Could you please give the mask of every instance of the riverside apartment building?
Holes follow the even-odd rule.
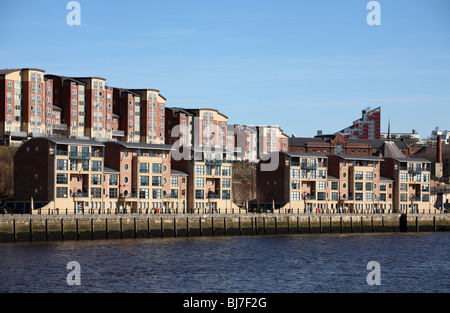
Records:
[[[106,213],[111,212],[163,212],[170,209],[185,209],[187,202],[188,176],[185,172],[171,169],[171,147],[166,145],[135,143],[116,141],[101,142],[82,139],[47,137],[37,137],[29,140],[20,146],[14,157],[14,196],[7,205],[18,212],[35,213],[40,209],[46,212],[74,214],[84,212]]]
[[[267,208],[286,208],[301,212],[387,212],[393,209],[393,186],[394,180],[382,177],[380,173],[381,163],[385,160],[380,157],[348,155],[330,155],[326,156],[318,153],[288,152],[277,152],[269,155],[270,157],[258,164],[257,171],[257,188],[260,202]],[[274,160],[278,159],[278,166],[275,171],[263,171],[260,165]]]

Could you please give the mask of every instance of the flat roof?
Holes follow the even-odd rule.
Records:
[[[392,158],[394,159],[401,162],[417,162],[426,163],[430,163],[432,162],[428,160],[423,158],[418,158],[410,157],[408,158]]]
[[[120,171],[113,168],[108,167],[104,166],[103,168],[103,172],[105,173],[114,174],[119,174],[120,172]]]
[[[189,176],[188,173],[186,173],[180,170],[175,169],[171,169],[171,175],[176,176]]]
[[[173,148],[169,145],[161,144],[154,144],[138,143],[134,143],[118,141],[108,141],[104,144],[111,143],[117,144],[121,145],[126,148],[131,149],[145,149],[164,150],[170,150]]]
[[[74,82],[78,84],[85,85],[86,87],[87,83],[76,79],[71,77],[59,75],[51,74],[45,74],[44,77],[58,77],[64,80],[68,80]]]
[[[36,137],[29,140],[29,141],[33,140],[44,139],[49,141],[55,144],[74,145],[97,146],[102,147],[104,147],[104,144],[100,142],[94,140],[86,139],[80,139],[61,137],[51,137],[39,136],[41,137]]]
[[[370,161],[384,161],[384,159],[376,156],[371,156],[353,155],[346,155],[334,154],[331,156],[335,156],[341,158],[345,160],[353,160]]]
[[[325,155],[320,153],[299,152],[285,151],[280,151],[283,153],[291,157],[314,157],[325,158],[329,158]]]

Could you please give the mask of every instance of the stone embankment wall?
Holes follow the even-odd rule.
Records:
[[[249,235],[300,234],[317,233],[352,233],[397,232],[450,231],[450,214],[410,214],[406,215],[396,214],[199,214],[149,214],[95,215],[0,215],[0,242],[17,242],[55,240],[86,240],[132,238],[144,238],[208,236]]]

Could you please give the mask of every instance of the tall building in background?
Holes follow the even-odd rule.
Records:
[[[142,143],[163,144],[165,143],[165,106],[166,98],[156,89],[131,89],[131,91],[140,95],[141,106],[140,107],[140,140]],[[121,115],[121,119],[125,118]]]
[[[345,138],[352,139],[380,139],[381,134],[380,129],[381,111],[381,107],[378,107],[372,110],[371,111],[369,107],[363,110],[362,111],[362,117],[359,119],[354,121],[352,125],[336,133],[341,133]]]
[[[59,130],[65,128],[61,123],[61,108],[54,106],[52,90],[53,88],[53,80],[44,78],[44,70],[32,68],[24,68],[22,69],[12,69],[0,70],[0,112],[0,137],[4,143],[10,144],[15,142],[20,143],[30,137],[53,135],[55,130]]]
[[[85,136],[86,136],[92,139],[105,140],[112,139],[112,116],[113,112],[112,105],[112,88],[106,86],[106,79],[99,77],[79,77],[75,79],[85,83],[86,84],[85,91],[85,116],[84,120]],[[72,111],[74,116],[76,112]]]

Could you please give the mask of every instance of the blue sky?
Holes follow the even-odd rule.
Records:
[[[360,117],[363,108],[382,106],[382,131],[386,132],[389,117],[392,132],[409,132],[415,128],[423,138],[428,137],[434,127],[450,130],[450,0],[379,0],[381,8],[381,26],[369,26],[366,22],[368,0],[333,1],[329,0],[304,1],[298,0],[259,1],[249,0],[205,0],[125,1],[81,0],[81,26],[69,26],[66,21],[68,0],[44,1],[0,0],[0,68],[34,67],[44,69],[47,73],[71,76],[98,76],[106,78],[109,86],[128,88],[157,88],[166,97],[168,106],[216,108],[228,116],[230,123],[280,125],[287,135],[314,136],[319,129],[328,134],[344,128]]]

